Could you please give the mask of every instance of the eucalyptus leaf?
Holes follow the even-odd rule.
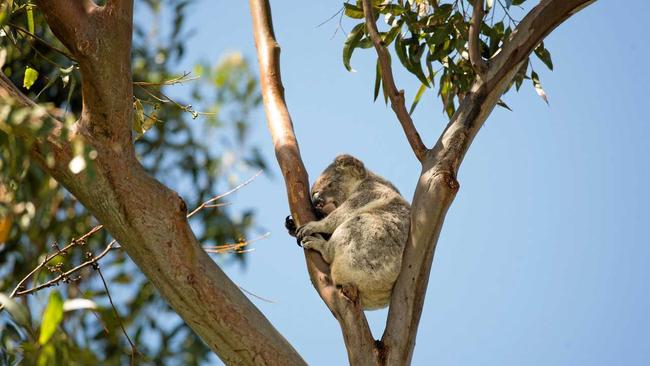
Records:
[[[47,343],[50,339],[63,319],[63,301],[58,291],[54,290],[50,294],[48,302],[43,314],[39,337],[39,344],[43,345]]]
[[[354,72],[350,65],[350,61],[352,54],[354,50],[358,45],[364,34],[365,23],[359,23],[351,30],[344,44],[343,51],[343,61],[345,68],[349,71]]]
[[[409,111],[409,115],[411,115],[414,111],[420,100],[425,91],[428,87],[428,85],[422,84],[421,85],[416,94],[412,104]]]
[[[25,69],[23,83],[23,87],[27,89],[30,89],[37,79],[39,74],[37,70],[29,66],[28,65]]]

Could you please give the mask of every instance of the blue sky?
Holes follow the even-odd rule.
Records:
[[[529,84],[504,98],[514,112],[496,109],[478,135],[459,172],[461,189],[448,214],[436,252],[413,361],[413,365],[650,365],[650,288],[650,236],[647,229],[650,221],[650,146],[646,106],[650,76],[647,66],[647,30],[641,16],[650,12],[650,2],[638,0],[624,2],[598,1],[553,32],[545,44],[552,54],[556,71],[550,72],[538,61],[536,67],[551,105],[544,104]],[[288,102],[307,168],[312,179],[339,153],[346,152],[361,158],[371,170],[391,180],[410,200],[420,169],[390,108],[372,101],[375,57],[371,51],[355,52],[351,62],[357,73],[346,72],[341,61],[342,34],[332,37],[337,22],[316,26],[340,9],[340,2],[272,2],[276,35],[282,47],[282,74]],[[281,226],[288,210],[283,182],[276,163],[262,112],[255,114],[253,138],[272,166],[272,177],[260,178],[232,198],[238,208],[255,207],[259,225],[272,233],[269,239],[256,243],[245,268],[225,266],[232,279],[243,288],[277,302],[272,304],[252,299],[311,365],[341,365],[347,362],[339,326],[312,288],[305,270],[303,254]],[[250,19],[246,1],[203,1],[195,5],[190,20],[198,32],[188,43],[189,61],[178,70],[189,70],[196,60],[216,61],[224,51],[240,50],[256,65]],[[427,93],[413,116],[426,144],[432,146],[447,121],[431,92]],[[398,71],[397,82],[410,99],[418,87],[415,78]],[[374,333],[379,338],[385,319],[385,310],[367,313]]]

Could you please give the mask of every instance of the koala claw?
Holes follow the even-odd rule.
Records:
[[[321,244],[326,243],[326,242],[327,241],[320,237],[314,236],[305,236],[300,240],[301,246],[305,249],[314,249],[314,250],[318,249]]]
[[[317,231],[317,222],[313,221],[312,221],[300,227],[296,230],[296,237],[301,240],[304,238],[308,236],[313,236]]]

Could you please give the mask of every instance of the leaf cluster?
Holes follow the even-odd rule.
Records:
[[[146,170],[181,194],[189,207],[194,207],[266,165],[258,150],[249,144],[250,116],[261,104],[256,79],[246,59],[237,54],[228,55],[215,65],[201,63],[195,67],[196,78],[175,68],[186,56],[186,44],[192,32],[187,23],[192,0],[148,0],[136,3],[133,45],[134,115],[134,136],[137,155]],[[54,243],[62,246],[87,232],[98,223],[78,201],[33,162],[30,143],[17,137],[22,130],[38,137],[49,131],[47,123],[36,125],[29,123],[36,111],[6,103],[0,110],[0,162],[0,293],[8,294],[21,278],[42,262]],[[54,324],[42,311],[54,300],[40,293],[15,300],[29,317],[18,320],[8,311],[0,311],[0,365],[21,362],[28,364],[83,364],[129,364],[130,350],[107,298],[106,290],[90,268],[81,271],[78,278],[55,287],[64,304],[73,298],[94,300],[97,309],[66,310],[49,337],[42,336],[44,324]],[[0,4],[0,63],[3,71],[27,96],[70,125],[81,112],[80,75],[75,61],[48,28],[39,9],[28,0],[16,0]],[[211,352],[167,306],[122,250],[114,250],[100,261],[124,325],[140,352],[138,364],[199,364],[209,359]],[[224,206],[200,211],[191,219],[200,242],[208,246],[240,241],[255,230],[254,211],[233,212]],[[110,238],[103,229],[89,238],[83,250],[75,249],[57,257],[28,281],[28,287],[45,282],[58,273],[81,263],[88,252],[98,253]],[[86,160],[93,156],[83,145],[73,145],[78,156]],[[245,255],[234,254],[219,259],[245,264]]]
[[[420,85],[411,104],[410,112],[412,113],[427,89],[436,89],[444,110],[449,117],[454,114],[459,102],[469,90],[476,76],[469,59],[469,32],[473,2],[466,0],[395,0],[393,1],[372,1],[376,21],[383,17],[383,29],[380,33],[385,47],[391,47],[399,62],[408,72],[420,81]],[[481,57],[487,62],[495,56],[509,37],[518,22],[511,13],[520,7],[526,0],[493,1],[489,0],[485,3],[486,15],[480,25],[479,46]],[[365,25],[362,2],[358,0],[354,3],[343,3],[343,11],[346,17],[357,22],[349,33],[343,47],[343,62],[346,69],[351,70],[350,60],[354,50],[371,48],[373,45]],[[518,91],[524,79],[530,79],[537,92],[547,101],[537,74],[533,69],[530,60],[526,60],[514,79],[513,83]],[[542,43],[533,52],[550,70],[553,66],[550,53]],[[374,95],[375,101],[382,87],[380,66],[377,62]],[[388,101],[387,92],[383,90],[384,100]],[[509,109],[504,102],[499,104]]]

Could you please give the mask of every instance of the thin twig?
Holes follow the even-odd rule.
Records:
[[[112,308],[117,318],[120,327],[122,331],[129,343],[131,347],[131,366],[135,366],[135,356],[138,351],[137,348],[129,336],[123,324],[122,319],[113,302],[111,295],[104,277],[98,264],[94,264],[94,268],[98,273],[100,277]]]
[[[418,160],[422,162],[428,150],[424,144],[406,108],[404,94],[403,90],[398,90],[395,84],[391,65],[390,56],[380,35],[375,22],[374,14],[371,0],[363,0],[363,8],[367,30],[376,50],[381,70],[382,83],[386,86],[388,95],[391,102],[391,106],[401,124],[408,141]]]
[[[56,252],[50,255],[47,255],[45,259],[23,278],[14,289],[11,294],[10,297],[16,296],[29,278],[45,266],[49,261],[63,253],[65,253],[71,248],[77,245],[83,245],[86,239],[103,228],[103,225],[97,225],[85,234],[78,239],[74,239],[67,245]]]
[[[184,82],[191,81],[199,79],[198,75],[194,77],[189,77],[191,74],[191,72],[184,72],[183,75],[167,80],[160,82],[133,81],[133,84],[137,86],[146,87],[152,87],[156,86],[156,87],[173,85],[177,84],[181,84]]]
[[[195,209],[187,215],[187,219],[191,217],[197,212],[216,201],[222,198],[231,194],[252,182],[256,178],[264,171],[260,170],[249,179],[230,190],[222,194],[217,195],[211,198],[200,205]]]
[[[58,48],[52,45],[45,40],[41,38],[35,34],[15,24],[11,23],[7,23],[7,26],[16,30],[31,37],[38,42],[42,44],[56,52],[64,56],[72,61],[77,62],[75,58],[70,54],[65,51]]]
[[[480,31],[483,20],[484,14],[483,0],[474,0],[472,15],[469,30],[469,56],[471,65],[477,75],[483,76],[487,70],[487,63],[482,58],[480,50]]]
[[[51,254],[46,256],[46,258],[23,278],[14,289],[10,295],[11,298],[18,296],[22,296],[36,292],[42,289],[56,285],[60,282],[76,272],[87,266],[92,265],[105,256],[111,249],[118,249],[116,240],[112,240],[100,254],[67,271],[63,272],[54,278],[29,289],[21,290],[24,286],[24,283],[54,258],[65,253],[71,248],[77,245],[82,245],[86,240],[89,237],[102,229],[104,225],[97,225],[88,232],[77,239],[72,240],[71,243]],[[262,172],[261,170],[243,183],[224,193],[213,197],[203,203],[189,214],[186,216],[189,218],[199,211],[205,208],[215,207],[218,205],[223,206],[228,204],[211,204],[215,201],[229,195],[247,185],[260,175]],[[244,243],[248,244],[261,239],[269,235],[268,233],[260,237]],[[0,305],[0,311],[5,307]]]
[[[240,286],[238,286],[240,290],[247,294],[256,298],[263,301],[270,303],[276,303],[277,301],[272,300],[262,297],[251,292],[247,290]]]
[[[270,236],[270,231],[258,237],[250,240],[245,240],[237,243],[233,243],[211,246],[203,246],[204,250],[209,253],[217,253],[219,254],[229,252],[241,253],[245,252],[240,249],[251,244],[255,242],[266,238]]]
[[[56,277],[46,282],[29,289],[15,292],[12,297],[18,296],[22,296],[36,292],[44,288],[50,287],[56,285],[63,280],[70,277],[74,273],[80,270],[85,267],[92,265],[105,256],[111,249],[117,249],[112,246],[116,243],[116,240],[112,240],[99,255],[95,256],[90,259],[67,271],[62,273]]]

